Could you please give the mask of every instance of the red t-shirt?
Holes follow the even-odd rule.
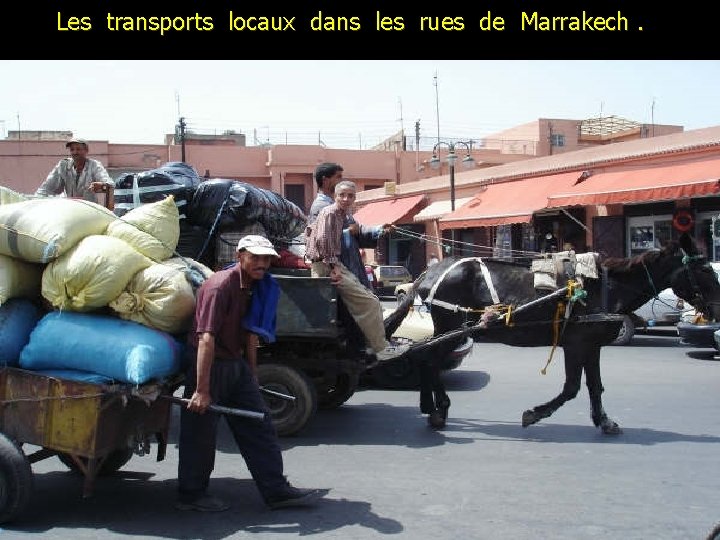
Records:
[[[202,284],[197,294],[195,315],[191,331],[188,337],[188,341],[190,346],[197,350],[200,334],[207,332],[213,334],[215,341],[215,358],[230,360],[239,359],[244,356],[247,333],[242,326],[242,320],[248,308],[251,295],[251,289],[242,287],[241,271],[238,265],[229,269],[216,272]]]

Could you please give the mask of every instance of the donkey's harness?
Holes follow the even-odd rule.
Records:
[[[483,312],[486,310],[466,307],[436,299],[435,296],[439,286],[450,272],[458,266],[469,261],[475,261],[479,263],[482,274],[490,293],[493,303],[498,305],[500,302],[499,297],[486,264],[480,257],[467,257],[459,260],[455,262],[446,269],[435,282],[430,290],[425,302],[430,309],[433,306],[437,306],[453,312],[462,312],[466,313],[475,312]]]

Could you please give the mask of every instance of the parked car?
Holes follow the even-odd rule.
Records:
[[[626,316],[617,339],[613,343],[613,345],[625,345],[631,342],[637,328],[643,329],[666,326],[672,326],[681,321],[684,314],[693,308],[676,296],[670,287],[660,292],[656,298],[652,298],[631,314]]]
[[[412,276],[408,270],[402,266],[397,266],[379,265],[374,267],[375,287],[376,293],[380,296],[385,296],[394,294],[396,286],[398,285],[412,282]]]
[[[714,334],[720,329],[720,322],[706,322],[702,320],[695,322],[680,321],[677,325],[677,332],[680,338],[680,344],[688,346],[706,349],[716,349],[720,350],[720,346],[716,342]]]
[[[714,333],[720,329],[720,322],[710,322],[697,315],[693,309],[689,309],[682,314],[681,321],[677,323],[676,329],[679,336],[681,344],[698,348],[716,349],[720,350],[720,346],[715,339]],[[711,265],[720,281],[720,262],[712,262]]]

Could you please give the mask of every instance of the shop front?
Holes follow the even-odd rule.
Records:
[[[615,207],[622,208],[624,247],[622,255],[615,253],[611,255],[632,257],[648,250],[662,247],[685,232],[694,236],[701,250],[710,258],[720,256],[713,243],[712,230],[712,218],[720,213],[720,158],[713,158],[650,166],[626,168],[595,173],[589,170],[578,183],[565,191],[559,191],[548,196],[548,208],[595,207]],[[617,222],[618,216],[593,219],[593,229],[598,222],[609,226],[600,231],[593,230],[593,237],[603,237]]]

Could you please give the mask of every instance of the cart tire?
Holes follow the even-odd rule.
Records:
[[[0,433],[0,523],[5,523],[14,519],[18,514],[22,512],[29,502],[32,490],[33,480],[31,467],[29,461],[17,444],[4,435]]]
[[[419,374],[416,363],[407,358],[402,357],[382,362],[373,367],[371,372],[373,381],[382,388],[391,389],[416,389],[419,385]]]
[[[320,409],[325,410],[335,409],[343,405],[355,392],[359,384],[359,374],[340,373],[337,377],[335,386],[323,393],[318,393],[318,405]]]
[[[270,413],[273,424],[279,436],[290,436],[299,432],[316,412],[318,404],[317,394],[314,384],[301,372],[287,365],[272,363],[258,365],[258,379],[260,385],[270,390],[295,397],[295,401],[289,401],[263,394],[266,405]]]
[[[123,449],[118,449],[113,451],[106,457],[97,473],[98,476],[108,476],[120,470],[133,456],[133,451],[130,447]],[[70,455],[65,453],[58,453],[58,457],[62,463],[66,465],[70,470],[77,474],[83,474],[81,469],[77,465]]]

